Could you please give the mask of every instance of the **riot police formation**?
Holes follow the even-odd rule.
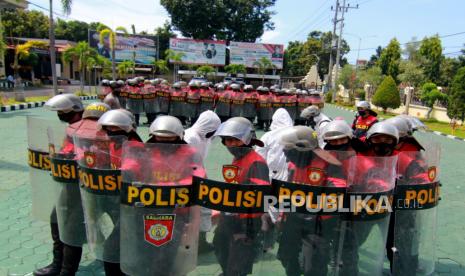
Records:
[[[106,275],[183,275],[203,272],[204,268],[224,275],[244,275],[270,273],[281,275],[390,275],[432,274],[435,261],[434,248],[439,186],[439,146],[426,139],[429,135],[413,133],[425,127],[418,119],[403,114],[378,123],[369,105],[363,102],[358,105],[358,114],[352,126],[341,118],[332,119],[322,113],[323,105],[316,94],[300,90],[245,86],[234,84],[184,83],[178,82],[171,85],[160,79],[146,81],[138,77],[121,86],[121,82],[104,82],[104,103],[93,103],[85,107],[77,96],[59,94],[48,101],[44,107],[57,112],[58,119],[69,124],[65,129],[52,120],[28,117],[30,171],[33,194],[33,218],[50,222],[53,242],[53,262],[35,271],[33,275],[76,275],[84,244],[96,259],[102,261]],[[148,139],[141,139],[137,132],[140,116],[144,112],[149,120]],[[269,131],[259,138],[255,128]],[[386,259],[391,269],[383,268]]]

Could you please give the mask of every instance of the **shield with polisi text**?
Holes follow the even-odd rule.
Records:
[[[162,246],[172,240],[173,232],[174,225],[176,216],[175,214],[162,214],[158,215],[152,214],[147,214],[149,215],[144,215],[144,219],[145,239],[148,243],[152,244],[157,247]]]

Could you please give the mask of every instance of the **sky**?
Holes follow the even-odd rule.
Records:
[[[465,9],[465,0],[346,0],[346,4],[353,6],[359,5],[358,9],[351,9],[346,13],[344,26],[343,37],[349,44],[351,50],[347,56],[350,63],[355,63],[358,54],[361,59],[369,59],[378,45],[386,46],[392,38],[396,37],[400,43],[405,43],[416,37],[419,41],[426,36],[438,34],[442,37],[443,53],[450,57],[457,56],[461,48],[465,48],[465,18],[462,13]],[[157,0],[78,0],[73,2],[72,11],[68,17],[60,17],[90,22],[99,21],[111,27],[123,26],[130,30],[130,25],[134,24],[138,32],[143,30],[151,32],[169,19],[169,15]],[[310,31],[316,30],[327,31],[332,31],[332,18],[334,14],[330,7],[335,5],[336,0],[277,0],[275,5],[272,9],[276,14],[271,18],[275,25],[275,30],[265,32],[258,42],[282,44],[297,40],[304,41]],[[48,8],[49,0],[30,0],[30,2]],[[60,1],[54,0],[54,10],[61,15]],[[30,9],[45,10],[29,4]]]

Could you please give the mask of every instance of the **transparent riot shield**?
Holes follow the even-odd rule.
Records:
[[[393,256],[393,275],[432,275],[434,272],[435,264],[437,217],[437,206],[439,199],[439,175],[440,145],[431,141],[424,145],[425,150],[419,151],[402,152],[398,154],[397,181],[395,203],[395,217],[391,221],[392,244],[388,243],[392,250]]]
[[[271,191],[268,168],[265,161],[250,147],[228,148],[219,145],[215,152],[211,151],[206,165],[208,178],[195,178],[195,185],[198,189],[196,196],[197,203],[211,212],[211,217],[202,217],[203,220],[211,219],[214,226],[211,231],[206,233],[206,240],[213,245],[215,251],[199,255],[197,274],[208,274],[239,275],[258,274],[262,273],[265,250],[274,246],[272,235],[275,229],[264,207],[264,196]]]
[[[31,186],[32,208],[31,214],[34,219],[46,222],[56,222],[56,216],[51,216],[52,211],[55,206],[56,198],[55,186],[50,176],[49,144],[47,134],[47,128],[51,127],[55,129],[59,132],[64,133],[65,124],[62,123],[57,120],[48,120],[41,118],[27,116],[28,138],[28,154],[29,174]]]
[[[144,144],[136,142],[125,142],[123,148],[122,171],[123,181],[121,196],[120,223],[121,227],[120,244],[122,249],[120,258],[121,268],[124,273],[135,276],[144,275],[184,275],[194,270],[197,262],[197,250],[200,215],[199,208],[190,204],[190,193],[193,175],[204,177],[205,173],[202,164],[202,159],[193,147],[183,144]]]
[[[77,162],[75,160],[73,139],[65,133],[49,127],[47,130],[49,145],[49,153],[51,168],[51,172],[55,187],[56,187],[57,199],[55,207],[57,220],[59,228],[60,240],[67,245],[76,246],[81,246],[85,243],[86,237],[84,222],[84,218],[79,187],[79,179]]]
[[[288,162],[288,181],[281,181],[273,179],[273,189],[278,198],[277,204],[274,204],[280,215],[276,216],[277,224],[280,230],[277,258],[281,263],[286,275],[335,275],[338,269],[338,262],[341,258],[342,244],[344,237],[343,229],[344,224],[339,210],[343,205],[346,193],[348,164],[355,152],[332,152],[320,150],[312,151],[300,151],[293,149],[284,151]]]
[[[347,213],[343,216],[345,229],[341,255],[342,259],[338,261],[339,266],[338,271],[338,275],[382,275],[384,259],[386,251],[385,247],[387,236],[390,216],[392,209],[393,192],[395,187],[396,167],[397,156],[389,157],[378,157],[356,156],[351,159],[348,172],[348,189],[344,206]]]
[[[76,159],[79,165],[79,174],[81,197],[86,225],[87,243],[91,251],[98,260],[115,263],[119,263],[120,253],[120,189],[122,181],[120,168],[121,164],[122,145],[126,138],[119,136],[96,138],[94,137],[90,138],[74,136],[74,140]]]
[[[133,87],[129,86],[129,90],[127,96],[126,105],[127,109],[131,111],[134,114],[140,114],[144,112],[144,103],[143,94],[141,94],[141,88],[137,87]]]

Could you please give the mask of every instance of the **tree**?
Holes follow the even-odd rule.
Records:
[[[17,9],[7,9],[3,10],[2,9],[1,22],[4,28],[5,36],[14,37],[41,38],[48,38],[49,22],[49,18],[40,11],[30,10],[32,11]]]
[[[384,114],[388,108],[392,108],[394,109],[400,107],[400,96],[399,91],[393,77],[391,76],[387,76],[380,85],[377,90],[372,100],[372,103],[377,106],[382,108]]]
[[[256,0],[252,1],[234,0],[222,1],[224,0],[198,0],[194,1],[176,0],[161,0],[160,2],[170,15],[173,26],[180,31],[183,36],[198,39],[221,39],[252,42],[263,35],[264,31],[274,29],[274,25],[271,20],[273,12],[268,9],[274,5],[276,0]]]
[[[414,61],[406,60],[405,61],[401,61],[400,65],[400,69],[401,73],[398,75],[398,79],[402,82],[405,83],[410,86],[417,87],[423,82],[425,78],[424,73],[422,69],[419,64]]]
[[[358,86],[355,79],[355,69],[350,64],[346,64],[341,70],[339,75],[338,76],[337,85],[341,84],[346,88],[352,88],[352,89],[357,86]]]
[[[388,45],[382,52],[378,62],[383,74],[391,76],[395,81],[399,72],[399,65],[401,57],[401,52],[400,45],[396,38],[393,38]]]
[[[165,59],[165,52],[168,48],[169,44],[169,39],[172,38],[176,37],[176,35],[172,30],[172,26],[169,21],[165,21],[163,25],[164,26],[158,27],[155,29],[155,36],[157,36],[159,45],[157,45],[159,54],[159,59]]]
[[[165,60],[168,62],[173,63],[173,82],[177,81],[176,80],[176,77],[179,66],[179,64],[184,56],[184,53],[180,52],[177,52],[170,49],[167,49],[165,52]]]
[[[102,44],[104,44],[105,38],[108,38],[108,44],[111,50],[112,66],[112,77],[114,81],[116,78],[116,69],[115,52],[116,42],[117,32],[120,32],[126,35],[128,34],[128,32],[125,28],[120,26],[120,27],[115,28],[115,31],[111,30],[110,28],[106,28],[102,29],[100,25],[98,30],[100,42]]]
[[[381,46],[378,46],[376,49],[376,53],[370,57],[370,59],[367,63],[367,67],[369,68],[377,65],[382,53],[383,49]]]
[[[42,41],[31,40],[27,42],[24,42],[26,43],[16,45],[14,51],[14,59],[12,67],[13,71],[14,69],[15,82],[16,80],[15,88],[17,88],[21,87],[21,84],[19,76],[18,71],[20,68],[19,61],[21,60],[25,60],[31,56],[31,49],[33,48],[46,49],[48,45],[48,44]]]
[[[262,77],[262,87],[264,84],[264,80],[266,71],[269,69],[275,68],[274,67],[274,65],[273,65],[271,60],[265,57],[261,57],[259,60],[254,62],[252,66],[256,67],[257,71]]]
[[[454,77],[450,87],[449,97],[448,102],[447,115],[451,118],[456,118],[456,119],[460,118],[460,120],[465,121],[465,67],[461,67],[457,72],[457,73]]]
[[[230,64],[224,67],[225,71],[231,75],[235,75],[236,76],[239,74],[245,75],[247,73],[247,69],[246,69],[245,65],[241,64]]]
[[[157,71],[161,74],[168,73],[169,71],[168,65],[166,60],[161,59],[159,60],[153,61],[154,73],[155,75],[155,71]]]
[[[200,66],[196,71],[198,75],[203,76],[207,78],[213,74],[217,73],[216,72],[214,68],[212,66],[208,65],[202,65],[204,66]]]
[[[89,24],[85,22],[81,21],[74,20],[66,21],[58,18],[56,24],[55,31],[55,35],[57,39],[61,39],[68,40],[76,42],[83,41],[88,41],[88,36]]]
[[[443,56],[442,55],[442,48],[441,41],[437,35],[429,38],[425,37],[422,41],[419,49],[419,53],[422,58],[423,68],[427,79],[432,82],[437,83],[440,77],[440,67]]]
[[[422,86],[421,91],[420,100],[429,108],[425,118],[430,119],[430,115],[433,109],[434,104],[438,101],[445,101],[447,100],[447,96],[438,90],[436,84],[429,82],[427,83],[426,83]]]
[[[439,80],[438,85],[445,87],[449,87],[453,80],[453,79],[457,72],[460,67],[460,63],[459,60],[452,58],[443,58],[441,61],[440,72],[440,76]]]
[[[133,69],[134,67],[134,62],[130,60],[126,60],[124,61],[119,63],[117,67],[118,74],[120,78],[124,78],[126,77],[128,73],[134,73]]]
[[[419,53],[420,42],[418,41],[416,37],[412,37],[412,39],[407,43],[406,43],[404,48],[403,53],[407,60],[412,62],[419,63],[421,59],[421,57]]]
[[[97,56],[97,51],[93,48],[91,48],[87,42],[79,42],[73,47],[68,47],[63,53],[62,59],[66,62],[68,62],[74,59],[78,59],[78,69],[80,72],[80,92],[84,91],[84,78],[87,67],[87,63],[89,62],[89,58]]]

